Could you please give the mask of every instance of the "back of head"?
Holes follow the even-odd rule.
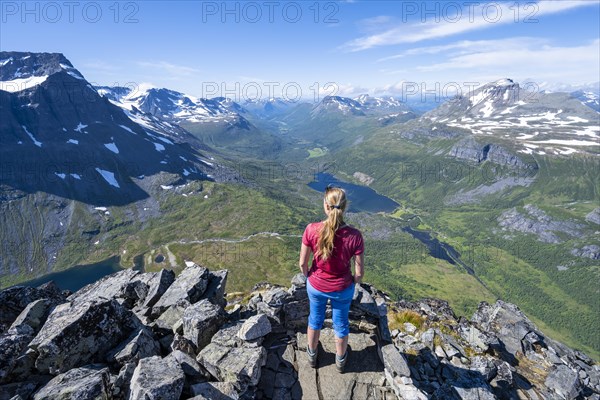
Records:
[[[317,244],[317,249],[316,253],[321,259],[326,260],[330,257],[333,251],[335,234],[338,228],[344,224],[343,215],[347,206],[347,201],[345,192],[343,189],[334,187],[328,187],[325,192],[325,196],[324,200],[327,213],[327,218],[324,222],[320,232]]]

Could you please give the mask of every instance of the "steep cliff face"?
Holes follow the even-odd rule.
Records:
[[[290,289],[265,283],[257,285],[252,293],[224,295],[228,271],[210,271],[198,265],[186,267],[176,278],[172,270],[149,273],[125,270],[109,276],[74,293],[63,292],[51,283],[39,288],[14,287],[0,292],[0,399],[19,399],[99,398],[108,399],[251,399],[396,399],[600,399],[600,368],[592,359],[545,336],[516,306],[500,301],[492,305],[483,302],[471,319],[457,318],[445,301],[431,299],[415,302],[393,302],[383,293],[368,284],[357,285],[350,313],[349,361],[343,375],[335,371],[335,345],[331,322],[328,318],[321,335],[317,369],[310,368],[306,354],[306,325],[308,302],[304,281],[300,275],[293,278]]]

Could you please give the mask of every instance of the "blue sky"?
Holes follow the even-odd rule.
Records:
[[[201,1],[75,2],[71,9],[63,2],[1,2],[0,49],[12,51],[61,52],[93,83],[106,85],[145,84],[173,89],[197,96],[212,97],[226,90],[229,97],[244,98],[270,95],[292,98],[298,93],[306,98],[333,93],[350,96],[362,93],[397,94],[415,82],[422,89],[433,89],[437,83],[443,87],[467,87],[506,77],[522,82],[529,79],[545,89],[556,89],[562,86],[590,84],[600,80],[600,2],[595,0],[571,1],[479,1],[479,6],[473,1],[355,1],[245,1],[241,2]]]

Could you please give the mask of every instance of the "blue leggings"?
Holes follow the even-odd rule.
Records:
[[[355,284],[353,283],[347,288],[343,290],[334,292],[323,292],[319,291],[312,286],[308,279],[306,285],[310,307],[310,313],[308,319],[308,325],[311,329],[316,330],[322,329],[325,316],[327,301],[331,300],[333,325],[335,334],[338,338],[343,338],[349,334],[349,322],[348,315],[354,292]]]

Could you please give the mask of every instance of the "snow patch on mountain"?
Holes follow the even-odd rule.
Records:
[[[117,181],[113,172],[105,170],[99,168],[95,168],[95,169],[106,181],[108,183],[112,186],[113,186],[117,188],[121,188],[120,187]]]

